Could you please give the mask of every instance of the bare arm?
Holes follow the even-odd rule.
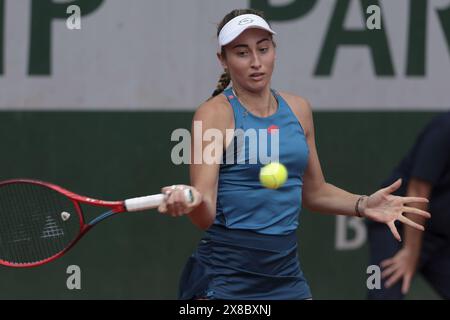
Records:
[[[191,147],[190,182],[190,186],[183,185],[174,190],[170,187],[163,188],[163,192],[168,195],[164,203],[160,206],[159,211],[174,216],[181,216],[187,214],[194,225],[204,230],[209,228],[215,220],[216,212],[216,204],[219,170],[224,148],[229,141],[224,141],[223,137],[226,137],[226,129],[232,129],[234,125],[234,117],[231,109],[226,101],[225,97],[219,96],[205,103],[199,107],[194,116],[192,123],[191,138],[192,136]],[[194,194],[195,203],[186,203],[183,194],[184,188],[190,188]]]
[[[211,125],[214,120],[209,118],[212,116],[200,109],[195,115],[193,121],[191,150],[192,148],[192,159],[195,153],[194,148],[194,144],[202,141],[201,148],[197,149],[202,151],[201,160],[202,158],[202,163],[195,163],[193,159],[191,160],[190,169],[190,179],[191,185],[197,189],[202,195],[202,202],[188,215],[194,225],[204,230],[208,229],[209,227],[214,221],[216,213],[216,206],[217,190],[219,166],[217,163],[207,164],[204,162],[203,155],[207,143],[195,133],[194,125],[205,125],[208,126],[201,131],[202,137],[205,130]]]
[[[287,99],[294,112],[301,123],[305,132],[306,138],[310,152],[308,165],[305,171],[304,178],[303,195],[302,193],[304,207],[311,211],[321,213],[341,215],[356,216],[355,205],[360,196],[350,193],[331,184],[326,182],[323,174],[316,147],[315,138],[315,131],[312,112],[310,105],[307,101],[299,97],[292,96],[288,96]]]
[[[304,129],[310,152],[308,165],[304,174],[303,197],[304,206],[311,211],[338,215],[357,216],[355,208],[360,195],[353,194],[330,184],[325,181],[316,149],[314,134],[314,127],[311,107],[307,101],[299,97],[289,95],[285,98],[289,103]],[[401,179],[390,186],[379,190],[368,197],[364,198],[359,205],[361,214],[369,219],[387,224],[393,234],[397,240],[401,241],[401,238],[395,226],[395,221],[397,220],[419,230],[424,230],[423,226],[407,218],[403,213],[410,213],[427,218],[431,217],[429,213],[413,207],[405,206],[409,203],[427,203],[428,199],[420,197],[399,197],[391,194],[401,186]]]

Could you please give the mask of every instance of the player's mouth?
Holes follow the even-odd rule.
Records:
[[[250,78],[256,81],[260,81],[264,78],[265,74],[263,73],[254,73],[250,75]]]

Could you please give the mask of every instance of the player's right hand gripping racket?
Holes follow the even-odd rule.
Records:
[[[124,212],[133,212],[156,208],[161,204],[166,195],[160,194],[113,202],[98,200],[78,195],[53,184],[40,181],[20,179],[0,182],[0,264],[11,267],[35,267],[54,260],[60,257],[76,244],[78,240],[90,230],[96,224],[112,215]],[[107,208],[108,210],[86,224],[80,203],[93,206]],[[193,195],[190,189],[186,189],[185,194],[187,202],[193,202]]]

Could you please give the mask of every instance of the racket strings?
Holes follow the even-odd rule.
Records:
[[[27,264],[36,263],[51,257],[67,248],[80,232],[80,222],[73,202],[58,192],[44,186],[24,183],[7,184],[0,187],[0,259],[8,263]],[[69,219],[63,219],[62,212],[71,214]]]

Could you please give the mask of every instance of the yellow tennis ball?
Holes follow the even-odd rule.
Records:
[[[286,167],[280,163],[273,162],[261,168],[259,177],[262,185],[267,188],[272,189],[277,189],[283,185],[286,181],[288,174]]]

